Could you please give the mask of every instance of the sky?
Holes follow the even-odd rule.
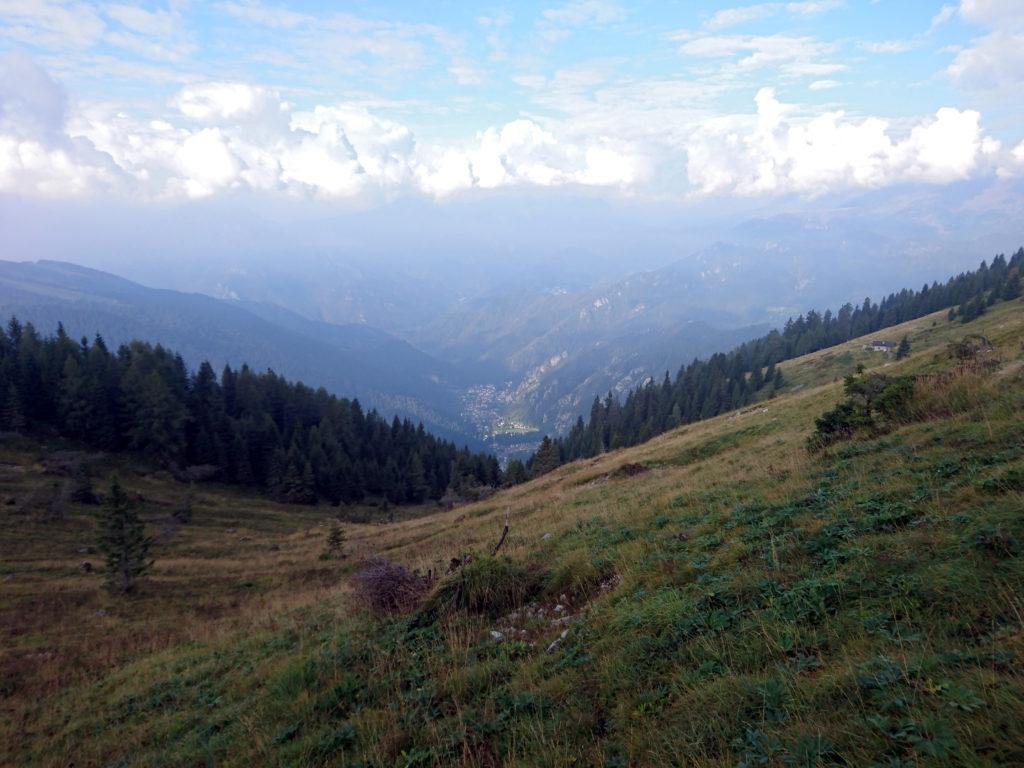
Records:
[[[33,199],[150,204],[228,199],[240,195],[350,207],[375,205],[405,194],[440,201],[502,188],[563,188],[636,201],[696,201],[796,196],[810,200],[834,192],[912,184],[940,186],[968,180],[1014,178],[1024,174],[1024,3],[1019,0],[814,0],[749,3],[586,0],[535,2],[293,2],[175,0],[140,4],[42,0],[0,0],[0,194]]]

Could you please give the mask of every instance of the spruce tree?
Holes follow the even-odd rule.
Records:
[[[332,555],[339,556],[343,556],[343,549],[347,538],[344,529],[339,525],[335,524],[330,529],[327,540],[327,549]]]
[[[99,548],[106,558],[106,577],[110,587],[125,593],[131,591],[137,580],[152,565],[148,558],[151,541],[145,535],[143,523],[135,512],[126,493],[115,476],[111,481],[100,520]]]
[[[83,504],[93,504],[97,501],[92,484],[88,469],[84,462],[79,462],[75,467],[71,478],[70,495],[70,499],[75,502]]]
[[[558,449],[554,442],[546,435],[545,435],[534,457],[532,467],[534,476],[543,475],[557,468],[560,463]]]
[[[899,343],[896,354],[896,359],[899,360],[904,358],[910,353],[910,346],[908,338],[905,334]]]
[[[1021,295],[1021,279],[1019,274],[1011,274],[1006,280],[1003,286],[1001,297],[1002,301],[1010,301],[1017,298]]]
[[[504,482],[506,486],[513,486],[527,481],[528,477],[525,466],[521,460],[517,459],[511,459],[508,463],[504,475]]]
[[[414,503],[422,503],[427,497],[431,490],[429,485],[427,484],[423,462],[418,454],[414,454],[411,459],[406,473],[406,481],[405,494],[408,501]]]

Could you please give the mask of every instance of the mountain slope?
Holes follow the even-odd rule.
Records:
[[[187,543],[170,543],[136,609],[190,612],[174,598],[188,568],[180,558],[211,556],[222,588],[252,578],[236,551],[309,568],[310,581],[293,587],[301,608],[247,612],[209,636],[147,655],[111,673],[95,672],[50,698],[14,696],[27,737],[7,740],[7,762],[253,765],[844,765],[1015,765],[1024,761],[1018,726],[1024,716],[1023,653],[1024,493],[1024,301],[1017,299],[964,326],[938,313],[891,329],[910,338],[912,354],[900,363],[864,349],[866,338],[782,364],[790,389],[763,406],[679,428],[643,445],[569,465],[475,505],[389,526],[349,526],[348,572],[373,553],[425,570],[474,552],[476,560],[434,586],[426,602],[410,614],[377,617],[354,609],[352,578],[339,589],[311,589],[322,545],[316,534],[282,534],[265,504],[247,525],[209,492],[198,506]],[[853,439],[822,455],[803,450],[815,418],[841,398],[839,378],[859,361],[889,373],[920,373],[928,417],[878,436]],[[76,571],[75,538],[66,537],[50,551],[39,545],[16,577],[21,600],[58,579],[77,598],[84,627],[105,636],[145,632],[143,620],[119,606],[95,629],[96,596],[85,596],[90,577]],[[969,334],[983,334],[995,347],[997,366],[957,369],[946,345]],[[32,624],[18,642],[24,664],[35,664],[62,629]],[[7,465],[3,491],[9,494],[37,470]],[[154,499],[168,492],[153,478],[132,481]],[[506,520],[511,529],[498,558],[489,556]],[[199,549],[204,524],[210,526],[211,549]],[[39,517],[18,534],[47,530]],[[236,524],[246,540],[233,545]]]
[[[469,438],[460,413],[458,392],[467,382],[460,372],[386,333],[360,325],[338,326],[312,321],[284,309],[262,304],[224,301],[201,295],[149,288],[109,274],[61,262],[0,262],[0,313],[34,323],[43,332],[51,332],[60,321],[73,338],[100,333],[111,346],[138,338],[178,350],[192,368],[205,358],[219,371],[225,363],[237,367],[244,362],[257,370],[268,369],[348,397],[356,397],[385,413],[423,421],[433,432],[465,442]]]

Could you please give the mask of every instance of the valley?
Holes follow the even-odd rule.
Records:
[[[780,364],[787,388],[762,406],[684,426],[642,445],[573,463],[481,502],[423,516],[413,507],[390,523],[367,509],[366,523],[347,523],[344,558],[323,558],[334,510],[277,505],[224,487],[202,486],[195,495],[192,520],[157,540],[153,571],[127,599],[108,594],[81,563],[92,558],[92,508],[50,505],[51,455],[67,447],[5,437],[0,471],[3,517],[2,764],[106,764],[130,757],[135,764],[468,764],[472,765],[665,764],[680,758],[696,766],[805,762],[868,765],[896,759],[923,765],[1011,765],[1023,759],[1017,729],[1024,707],[1020,662],[1022,460],[1024,300],[1017,298],[964,325],[939,312],[890,329],[887,336],[908,338],[912,353],[902,362],[868,349],[866,337]],[[842,398],[840,380],[862,364],[871,372],[922,376],[927,413],[876,436],[857,437],[821,454],[804,449],[817,417]],[[380,555],[421,572],[442,573],[449,558],[470,554],[476,562],[437,582],[428,601],[409,613],[368,612],[353,579],[367,558]],[[179,482],[143,464],[95,456],[96,477],[118,470],[151,531],[161,530],[182,491]],[[973,334],[992,344],[996,367],[949,376],[950,344]],[[498,557],[490,557],[505,519],[511,529]],[[460,583],[470,602],[444,602]]]

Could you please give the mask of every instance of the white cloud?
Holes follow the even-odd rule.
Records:
[[[1024,83],[1024,33],[999,30],[976,40],[974,45],[961,50],[947,69],[947,73],[957,85],[968,88],[984,90],[1003,90],[1018,95]]]
[[[685,39],[679,49],[681,54],[697,58],[720,59],[731,59],[719,71],[720,76],[732,78],[764,68],[776,68],[784,75],[791,77],[813,76],[818,77],[846,70],[845,64],[828,61],[828,56],[835,52],[836,45],[819,41],[812,37],[777,34],[773,35],[704,35]]]
[[[959,49],[953,61],[947,68],[946,73],[957,85],[970,89],[1001,92],[1015,99],[1019,96],[1020,87],[1024,87],[1024,4],[1016,0],[962,0],[959,7],[959,13],[964,20],[974,24],[993,28],[992,32],[973,41],[971,45]]]
[[[1016,27],[1024,24],[1024,6],[1017,0],[962,0],[959,9],[961,16],[968,21],[977,24],[994,27]]]
[[[622,21],[625,17],[625,12],[618,4],[607,0],[575,0],[562,6],[543,10],[537,26],[539,34],[549,42],[556,42],[571,35],[575,28],[587,26],[599,26]]]
[[[867,41],[860,44],[861,48],[872,53],[889,54],[903,53],[912,50],[915,46],[915,42],[908,40],[888,40],[886,41]]]
[[[483,71],[472,62],[466,59],[458,58],[448,68],[448,72],[455,80],[460,85],[469,86],[482,84],[485,80],[485,75]]]
[[[956,8],[951,5],[944,5],[932,18],[930,23],[929,32],[933,32],[938,28],[950,20],[956,12]]]
[[[779,6],[775,3],[763,3],[749,6],[722,9],[713,14],[705,25],[708,29],[717,30],[750,22],[774,15],[777,11]]]
[[[602,65],[561,69],[549,76],[517,75],[518,82],[535,90],[535,104],[546,108],[546,117],[524,117],[484,129],[471,137],[420,141],[402,121],[385,118],[365,103],[341,102],[297,110],[272,89],[238,81],[186,84],[170,101],[171,111],[135,114],[114,103],[76,103],[67,108],[60,88],[28,58],[0,56],[0,191],[53,196],[122,194],[141,200],[222,195],[242,190],[340,200],[387,196],[410,190],[436,196],[518,185],[575,185],[674,194],[818,194],[851,186],[871,187],[906,181],[945,183],[987,171],[1018,172],[1020,148],[1005,150],[982,131],[978,112],[945,108],[930,116],[894,126],[878,117],[850,117],[839,111],[814,114],[779,100],[771,88],[758,91],[754,114],[716,114],[716,99],[739,86],[722,78],[710,83],[677,78],[618,82]],[[707,36],[685,41],[706,58],[727,57],[736,72],[770,81],[762,66],[789,72],[830,71],[833,65],[814,57],[829,52],[810,38]],[[816,79],[806,87],[821,91],[840,85],[836,80]]]
[[[229,148],[224,134],[217,128],[207,128],[189,136],[182,144],[176,156],[176,164],[181,173],[180,182],[190,197],[202,197],[212,194],[218,190],[235,182],[240,172],[240,165],[235,155]]]
[[[132,31],[149,36],[169,36],[177,33],[179,24],[175,15],[167,11],[159,10],[151,12],[136,6],[121,4],[113,4],[105,7],[104,13]]]
[[[103,35],[105,28],[103,21],[91,5],[80,2],[54,2],[50,0],[0,0],[0,19],[4,20],[0,27],[0,35],[31,44],[48,46],[58,49],[86,48],[95,44]]]
[[[893,137],[888,121],[873,117],[853,121],[840,112],[830,112],[809,118],[797,118],[795,107],[781,103],[771,88],[764,88],[756,94],[757,116],[732,116],[711,121],[694,132],[687,146],[687,173],[696,193],[706,195],[731,193],[745,195],[792,193],[815,195],[842,187],[876,187],[903,181],[943,183],[966,178],[998,147],[987,141],[980,128],[980,116],[976,111],[944,108],[913,126],[904,139]]]
[[[608,0],[576,0],[560,7],[543,10],[542,16],[553,23],[574,26],[589,24],[606,24],[622,20],[625,16],[623,9],[618,5]]]
[[[714,13],[706,23],[706,28],[713,30],[718,30],[770,17],[784,11],[794,15],[803,16],[811,16],[835,9],[843,5],[842,0],[809,0],[802,2],[770,2],[722,9]]]
[[[281,114],[287,107],[276,92],[242,83],[222,82],[213,82],[184,87],[172,102],[186,117],[203,122],[229,121],[233,122],[264,118],[275,113]]]
[[[282,7],[267,6],[257,2],[226,2],[219,6],[232,16],[249,22],[279,29],[290,29],[313,21],[312,17],[286,9]]]
[[[792,13],[806,15],[813,15],[826,12],[840,7],[844,4],[842,0],[806,0],[802,2],[790,2],[786,4],[786,9]]]

